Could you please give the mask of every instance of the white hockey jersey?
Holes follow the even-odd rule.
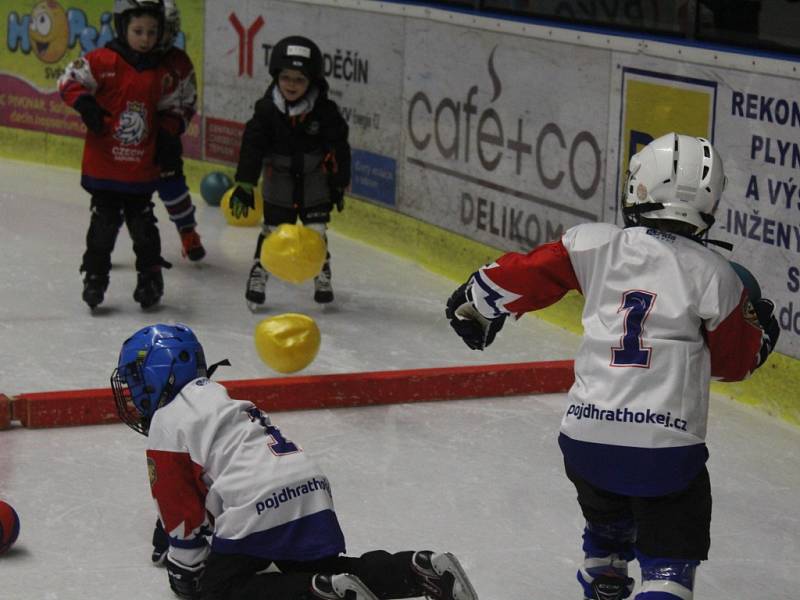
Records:
[[[345,551],[344,538],[334,510],[329,480],[300,447],[285,438],[263,413],[250,402],[230,399],[224,387],[204,377],[188,383],[173,400],[154,414],[148,436],[147,460],[152,492],[163,524],[170,538],[170,557],[188,566],[200,564],[210,551],[205,537],[213,532],[210,544],[212,551],[229,554],[243,554],[276,560],[311,560],[336,555]]]
[[[569,392],[559,440],[567,464],[583,478],[604,489],[633,496],[655,496],[682,489],[695,477],[707,459],[705,442],[710,379],[741,380],[756,367],[762,333],[740,281],[726,259],[693,240],[661,231],[639,227],[621,229],[613,224],[582,224],[568,230],[560,241],[542,245],[526,255],[510,253],[476,272],[471,290],[476,307],[484,316],[493,317],[505,312],[517,315],[551,305],[573,288],[586,297],[582,317],[584,336],[575,359],[575,381]]]

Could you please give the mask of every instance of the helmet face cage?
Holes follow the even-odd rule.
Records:
[[[158,20],[159,26],[159,40],[163,38],[165,27],[165,9],[164,0],[114,0],[114,28],[117,39],[126,44],[127,44],[127,27],[131,17],[135,15],[150,14]]]
[[[119,418],[127,425],[135,431],[146,436],[149,430],[150,418],[141,414],[134,403],[132,393],[127,381],[134,380],[138,377],[142,382],[140,365],[135,363],[115,369],[111,376],[111,385]],[[138,372],[138,376],[133,374]]]
[[[120,419],[137,432],[147,435],[151,419],[157,410],[170,403],[185,385],[197,378],[207,376],[207,368],[203,350],[191,329],[183,325],[170,325],[158,324],[141,329],[125,342],[120,353],[119,363],[111,377],[111,385]]]
[[[688,224],[694,236],[701,236],[714,222],[713,215],[718,205],[727,180],[725,176],[721,158],[707,139],[671,133],[654,140],[631,158],[622,200],[624,220],[627,226],[639,225],[642,217],[682,222]]]

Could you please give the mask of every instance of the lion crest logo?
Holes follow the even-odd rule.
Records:
[[[147,132],[147,110],[142,102],[128,102],[126,108],[120,116],[118,125],[114,133],[114,137],[123,145],[127,146],[138,145],[146,138]]]

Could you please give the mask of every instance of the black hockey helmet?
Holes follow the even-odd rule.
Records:
[[[164,30],[165,18],[165,11],[164,0],[114,0],[114,6],[113,10],[115,35],[121,42],[126,43],[127,38],[126,34],[128,25],[131,17],[145,14],[149,14],[153,16],[158,20],[159,28],[159,40]]]
[[[284,69],[293,69],[301,72],[312,82],[318,83],[324,80],[322,53],[317,45],[308,38],[300,36],[289,36],[279,41],[272,49],[269,64],[269,72],[273,79],[277,80],[280,71]]]

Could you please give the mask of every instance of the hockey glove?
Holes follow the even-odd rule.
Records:
[[[236,218],[245,218],[248,214],[248,210],[253,210],[255,207],[255,198],[252,184],[240,182],[236,182],[236,186],[232,194],[230,201],[231,214]]]
[[[169,547],[169,540],[168,535],[164,529],[160,519],[158,519],[154,530],[152,540],[153,550],[151,556],[151,560],[154,565],[161,566],[163,565],[166,558]]]
[[[344,189],[332,186],[331,185],[330,192],[330,196],[332,205],[335,205],[337,209],[337,212],[341,212],[344,207]]]
[[[73,107],[80,115],[83,122],[90,131],[98,135],[103,133],[105,125],[105,117],[110,115],[111,113],[101,107],[97,102],[95,96],[88,94],[84,94],[75,101]]]
[[[182,156],[183,150],[180,136],[170,134],[163,129],[159,129],[156,141],[155,162],[160,168],[162,178],[166,178],[173,177],[182,170]]]
[[[780,331],[780,327],[774,315],[774,304],[770,299],[761,298],[754,303],[754,308],[760,325],[763,331],[762,340],[757,367],[760,367],[767,359],[770,353],[774,350],[779,338]]]
[[[200,597],[200,580],[204,570],[204,562],[191,568],[178,563],[167,557],[166,564],[170,587],[177,596],[186,600],[198,600]]]
[[[470,280],[455,290],[448,300],[445,313],[453,329],[462,339],[467,346],[474,350],[483,350],[493,342],[497,334],[502,328],[506,319],[506,313],[491,320],[481,315],[472,302],[471,293],[472,277]]]

